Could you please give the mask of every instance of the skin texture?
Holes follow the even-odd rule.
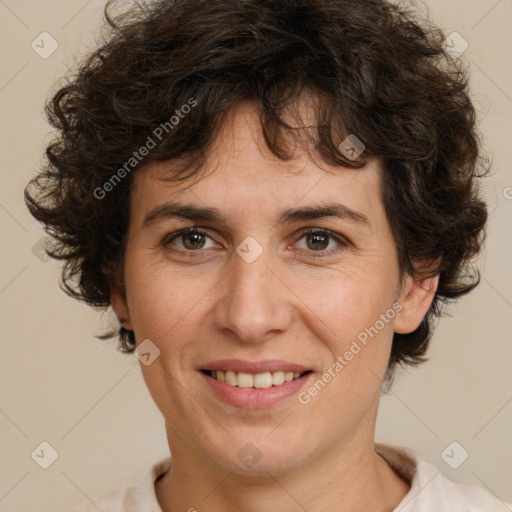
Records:
[[[382,381],[386,371],[394,331],[405,333],[416,329],[429,308],[437,283],[437,277],[420,283],[407,276],[401,291],[396,249],[379,191],[380,169],[375,160],[358,170],[331,167],[311,160],[298,147],[293,162],[282,162],[270,153],[260,136],[257,114],[252,103],[243,103],[231,112],[207,160],[208,175],[185,184],[163,181],[173,163],[150,163],[134,176],[125,263],[126,303],[114,287],[111,301],[123,326],[134,331],[138,343],[148,337],[161,351],[154,363],[140,366],[149,391],[165,418],[173,468],[156,483],[157,496],[164,512],[176,512],[194,507],[200,511],[264,511],[276,506],[282,511],[391,511],[410,489],[374,450],[374,432]],[[244,410],[222,402],[209,389],[198,369],[216,359],[235,358],[250,360],[281,359],[310,367],[318,377],[346,352],[357,335],[376,322],[398,299],[403,309],[305,406],[294,395],[267,409]],[[370,226],[335,218],[296,221],[286,226],[274,223],[283,208],[338,202],[367,216]],[[217,208],[227,217],[227,224],[168,218],[144,228],[143,219],[151,209],[170,200]],[[249,235],[264,249],[261,255],[250,264],[238,255],[235,248]],[[349,240],[348,246],[340,245],[332,235],[319,250],[311,235],[302,235],[305,228],[323,228]],[[236,455],[249,441],[262,453],[260,461],[249,469]],[[169,233],[196,225],[209,236],[201,240],[181,236],[170,241]]]

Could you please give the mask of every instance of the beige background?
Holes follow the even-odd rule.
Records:
[[[103,0],[81,1],[48,0],[0,1],[2,67],[0,71],[1,159],[0,220],[3,240],[0,280],[0,299],[2,331],[0,369],[0,512],[58,511],[136,480],[153,462],[168,454],[163,422],[144,385],[136,357],[117,354],[112,343],[101,343],[94,338],[109,318],[67,297],[58,287],[59,269],[55,261],[42,262],[34,252],[44,233],[28,213],[22,199],[23,187],[37,169],[50,134],[41,108],[53,85],[80,54],[93,44],[102,20]],[[512,346],[511,341],[512,319],[512,181],[511,164],[512,76],[510,63],[512,0],[432,0],[427,3],[432,16],[447,32],[458,31],[470,45],[464,54],[472,69],[472,92],[478,110],[487,150],[493,155],[495,174],[489,180],[486,193],[491,212],[486,250],[480,262],[483,275],[481,286],[450,310],[454,317],[441,318],[430,353],[431,361],[419,369],[400,372],[390,394],[382,399],[376,440],[414,447],[453,481],[483,486],[504,500],[512,501]],[[449,468],[440,454],[454,440],[468,451],[470,457],[456,470]],[[47,469],[40,468],[30,455],[44,440],[58,451],[58,459]],[[30,45],[45,30],[58,42],[58,49],[46,59],[41,58]]]

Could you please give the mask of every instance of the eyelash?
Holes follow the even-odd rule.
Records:
[[[301,232],[298,241],[307,235],[316,234],[327,236],[335,240],[341,247],[327,251],[307,251],[315,258],[319,258],[329,256],[342,250],[350,245],[348,241],[343,237],[332,232],[332,231],[320,228],[308,228]],[[185,254],[191,257],[195,257],[194,253],[199,253],[203,251],[201,248],[195,251],[178,249],[178,250],[170,248],[171,242],[175,239],[186,234],[196,234],[210,238],[211,238],[207,233],[195,227],[191,227],[171,233],[165,236],[161,243],[164,248],[169,251],[175,253]]]

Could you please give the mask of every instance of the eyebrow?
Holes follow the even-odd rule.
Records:
[[[369,220],[365,215],[346,206],[340,203],[330,203],[328,204],[313,205],[288,209],[279,213],[276,224],[289,224],[297,221],[333,217],[337,218],[368,227],[372,226]],[[147,227],[160,221],[172,218],[179,218],[197,221],[205,221],[216,222],[224,225],[228,224],[226,217],[216,208],[204,207],[188,204],[170,202],[155,207],[145,215],[143,222],[143,227]]]

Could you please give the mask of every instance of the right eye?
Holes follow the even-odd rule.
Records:
[[[204,248],[205,238],[211,238],[203,231],[194,227],[188,228],[166,235],[162,242],[162,246],[167,250],[174,252],[187,253],[200,252],[200,250]],[[170,246],[176,246],[173,241],[177,239],[182,239],[182,248],[176,250]]]

